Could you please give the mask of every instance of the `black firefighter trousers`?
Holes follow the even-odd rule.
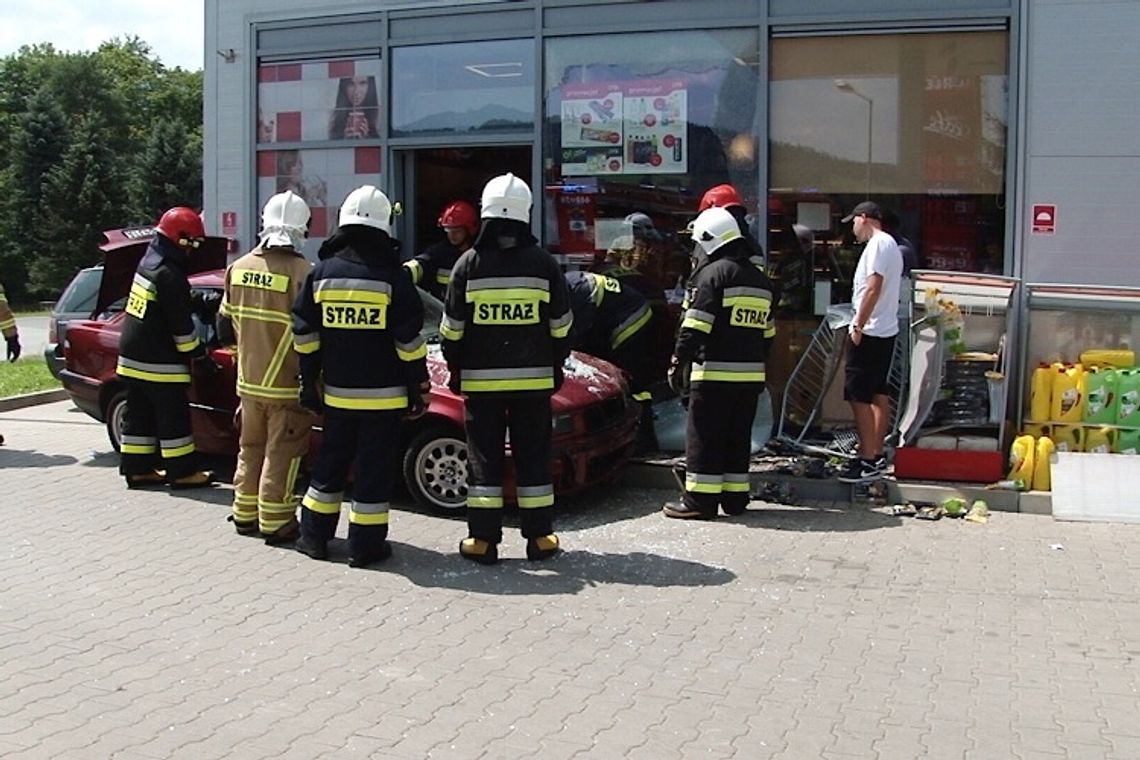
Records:
[[[505,394],[488,393],[467,395],[465,405],[465,425],[469,451],[468,494],[468,516],[469,536],[495,544],[502,542],[503,502],[502,496],[506,433],[509,426],[512,455],[515,468],[521,531],[524,538],[533,539],[553,533],[553,515],[554,501],[551,468],[552,436],[552,417],[549,391]]]
[[[196,452],[193,440],[186,384],[152,382],[124,377],[127,396],[127,408],[122,437],[120,473],[125,476],[141,475],[165,468],[168,482],[189,475],[198,469]]]
[[[702,381],[693,383],[690,394],[686,436],[686,469],[683,502],[688,508],[697,510],[708,516],[716,516],[718,505],[728,514],[741,514],[750,500],[749,466],[751,443],[751,429],[759,396],[765,386],[760,383]]]

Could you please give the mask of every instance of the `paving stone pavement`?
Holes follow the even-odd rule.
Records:
[[[394,558],[378,569],[355,570],[237,536],[226,522],[230,488],[202,492],[126,491],[101,425],[63,402],[1,413],[0,509],[0,758],[152,760],[158,758],[722,758],[1139,758],[1140,745],[1140,526],[1058,523],[1047,517],[996,512],[987,526],[948,520],[928,523],[844,504],[789,508],[755,502],[745,517],[698,524],[663,519],[657,512],[665,492],[606,487],[568,501],[558,526],[568,552],[545,564],[527,563],[517,531],[508,531],[503,563],[482,568],[456,556],[464,523],[402,508],[393,515]]]

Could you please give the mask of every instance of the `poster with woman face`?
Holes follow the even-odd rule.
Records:
[[[259,144],[276,143],[379,139],[381,128],[378,84],[382,65],[379,57],[316,62],[262,64],[258,69],[257,137]]]

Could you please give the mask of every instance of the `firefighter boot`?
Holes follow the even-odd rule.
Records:
[[[266,545],[273,546],[280,546],[295,542],[300,535],[300,523],[295,519],[293,519],[275,531],[264,534],[264,541]]]
[[[716,514],[709,514],[686,504],[683,499],[678,501],[671,501],[664,504],[662,511],[666,517],[681,519],[710,520],[714,518]]]
[[[391,546],[387,540],[380,542],[378,546],[369,550],[351,554],[348,561],[349,566],[353,568],[359,568],[383,561],[391,557],[392,552]]]
[[[528,538],[526,550],[528,560],[533,561],[541,561],[549,558],[559,553],[560,549],[560,544],[558,536],[552,533],[547,535],[529,539]]]
[[[315,560],[324,560],[328,558],[328,551],[327,542],[313,537],[308,537],[303,534],[295,541],[295,549]]]
[[[214,473],[211,471],[200,470],[188,474],[170,481],[170,487],[175,490],[189,489],[209,486],[214,483]]]
[[[227,517],[227,521],[233,523],[236,534],[244,536],[256,536],[260,533],[257,520],[248,522],[236,520],[232,514]]]
[[[463,557],[484,565],[493,565],[498,562],[497,545],[480,539],[472,538],[466,538],[459,544],[459,552]]]
[[[162,485],[165,481],[165,474],[159,471],[153,470],[152,471],[138,474],[130,474],[124,476],[128,489],[133,489],[142,488],[147,486]]]

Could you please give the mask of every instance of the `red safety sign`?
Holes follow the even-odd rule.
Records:
[[[236,235],[237,229],[237,212],[233,211],[224,211],[221,213],[222,227],[222,236],[231,236]]]
[[[1034,234],[1044,234],[1051,235],[1056,233],[1056,206],[1053,204],[1033,204],[1032,211],[1031,229]]]

